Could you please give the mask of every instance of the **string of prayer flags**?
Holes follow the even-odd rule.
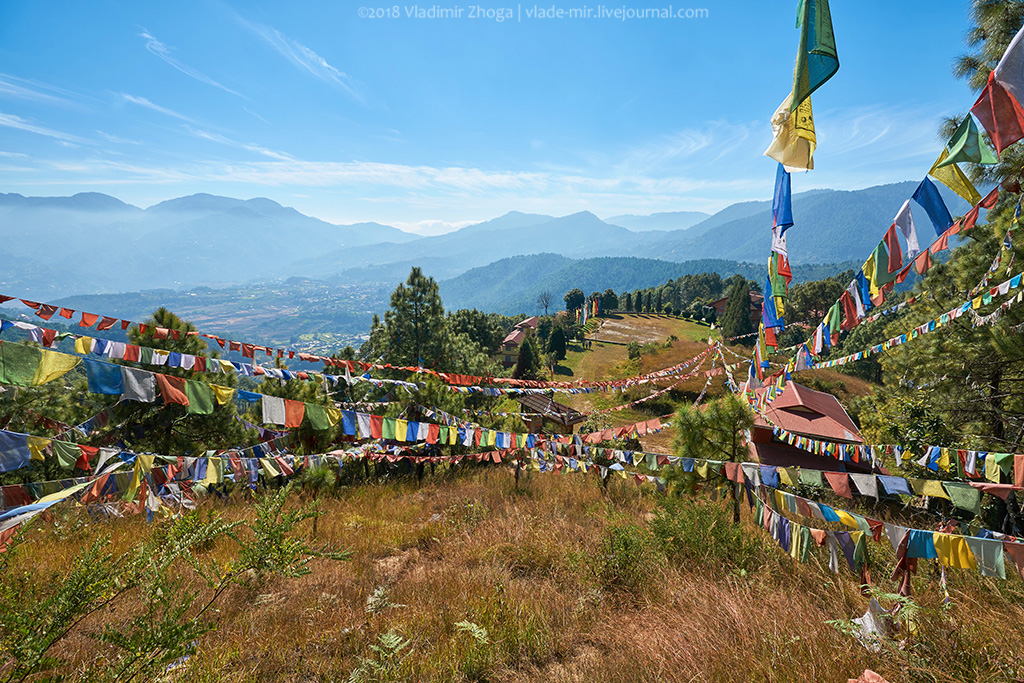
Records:
[[[794,75],[793,93],[790,111],[794,111],[816,90],[834,75],[838,71],[839,63],[828,0],[801,0],[798,10],[797,25],[801,30],[799,46]]]

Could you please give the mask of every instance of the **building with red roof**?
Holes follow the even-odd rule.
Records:
[[[828,456],[822,456],[786,443],[773,434],[773,424],[791,433],[812,439],[861,446],[864,442],[857,427],[836,398],[832,395],[790,382],[780,396],[770,403],[764,413],[767,420],[756,414],[748,445],[751,459],[765,465],[804,467],[829,471],[839,471],[870,472],[870,467],[851,462],[843,462]]]

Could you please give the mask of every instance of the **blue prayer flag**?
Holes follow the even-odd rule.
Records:
[[[915,191],[912,197],[926,212],[930,218],[936,231],[937,235],[941,236],[953,223],[951,215],[935,185],[926,177]]]

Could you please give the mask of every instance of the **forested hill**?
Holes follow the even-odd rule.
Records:
[[[561,307],[564,294],[575,287],[587,293],[609,289],[621,292],[662,285],[669,280],[698,273],[716,273],[724,277],[739,274],[756,282],[764,278],[766,271],[765,265],[715,259],[694,260],[677,263],[653,259],[630,257],[602,257],[583,259],[572,259],[554,254],[537,254],[506,258],[440,282],[440,291],[446,306],[451,309],[472,308],[506,314],[536,312],[538,294],[549,291],[555,307]],[[856,266],[846,263],[793,266],[796,281],[817,280]]]

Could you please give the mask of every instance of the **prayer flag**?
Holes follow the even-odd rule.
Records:
[[[938,165],[941,167],[960,162],[968,162],[986,164],[997,164],[998,160],[995,155],[982,138],[981,134],[976,125],[972,116],[969,113],[957,129],[948,143],[946,148],[950,155]]]
[[[802,29],[794,75],[793,98],[790,108],[792,112],[815,91],[837,72],[839,65],[828,0],[802,0],[798,10],[798,26]]]

